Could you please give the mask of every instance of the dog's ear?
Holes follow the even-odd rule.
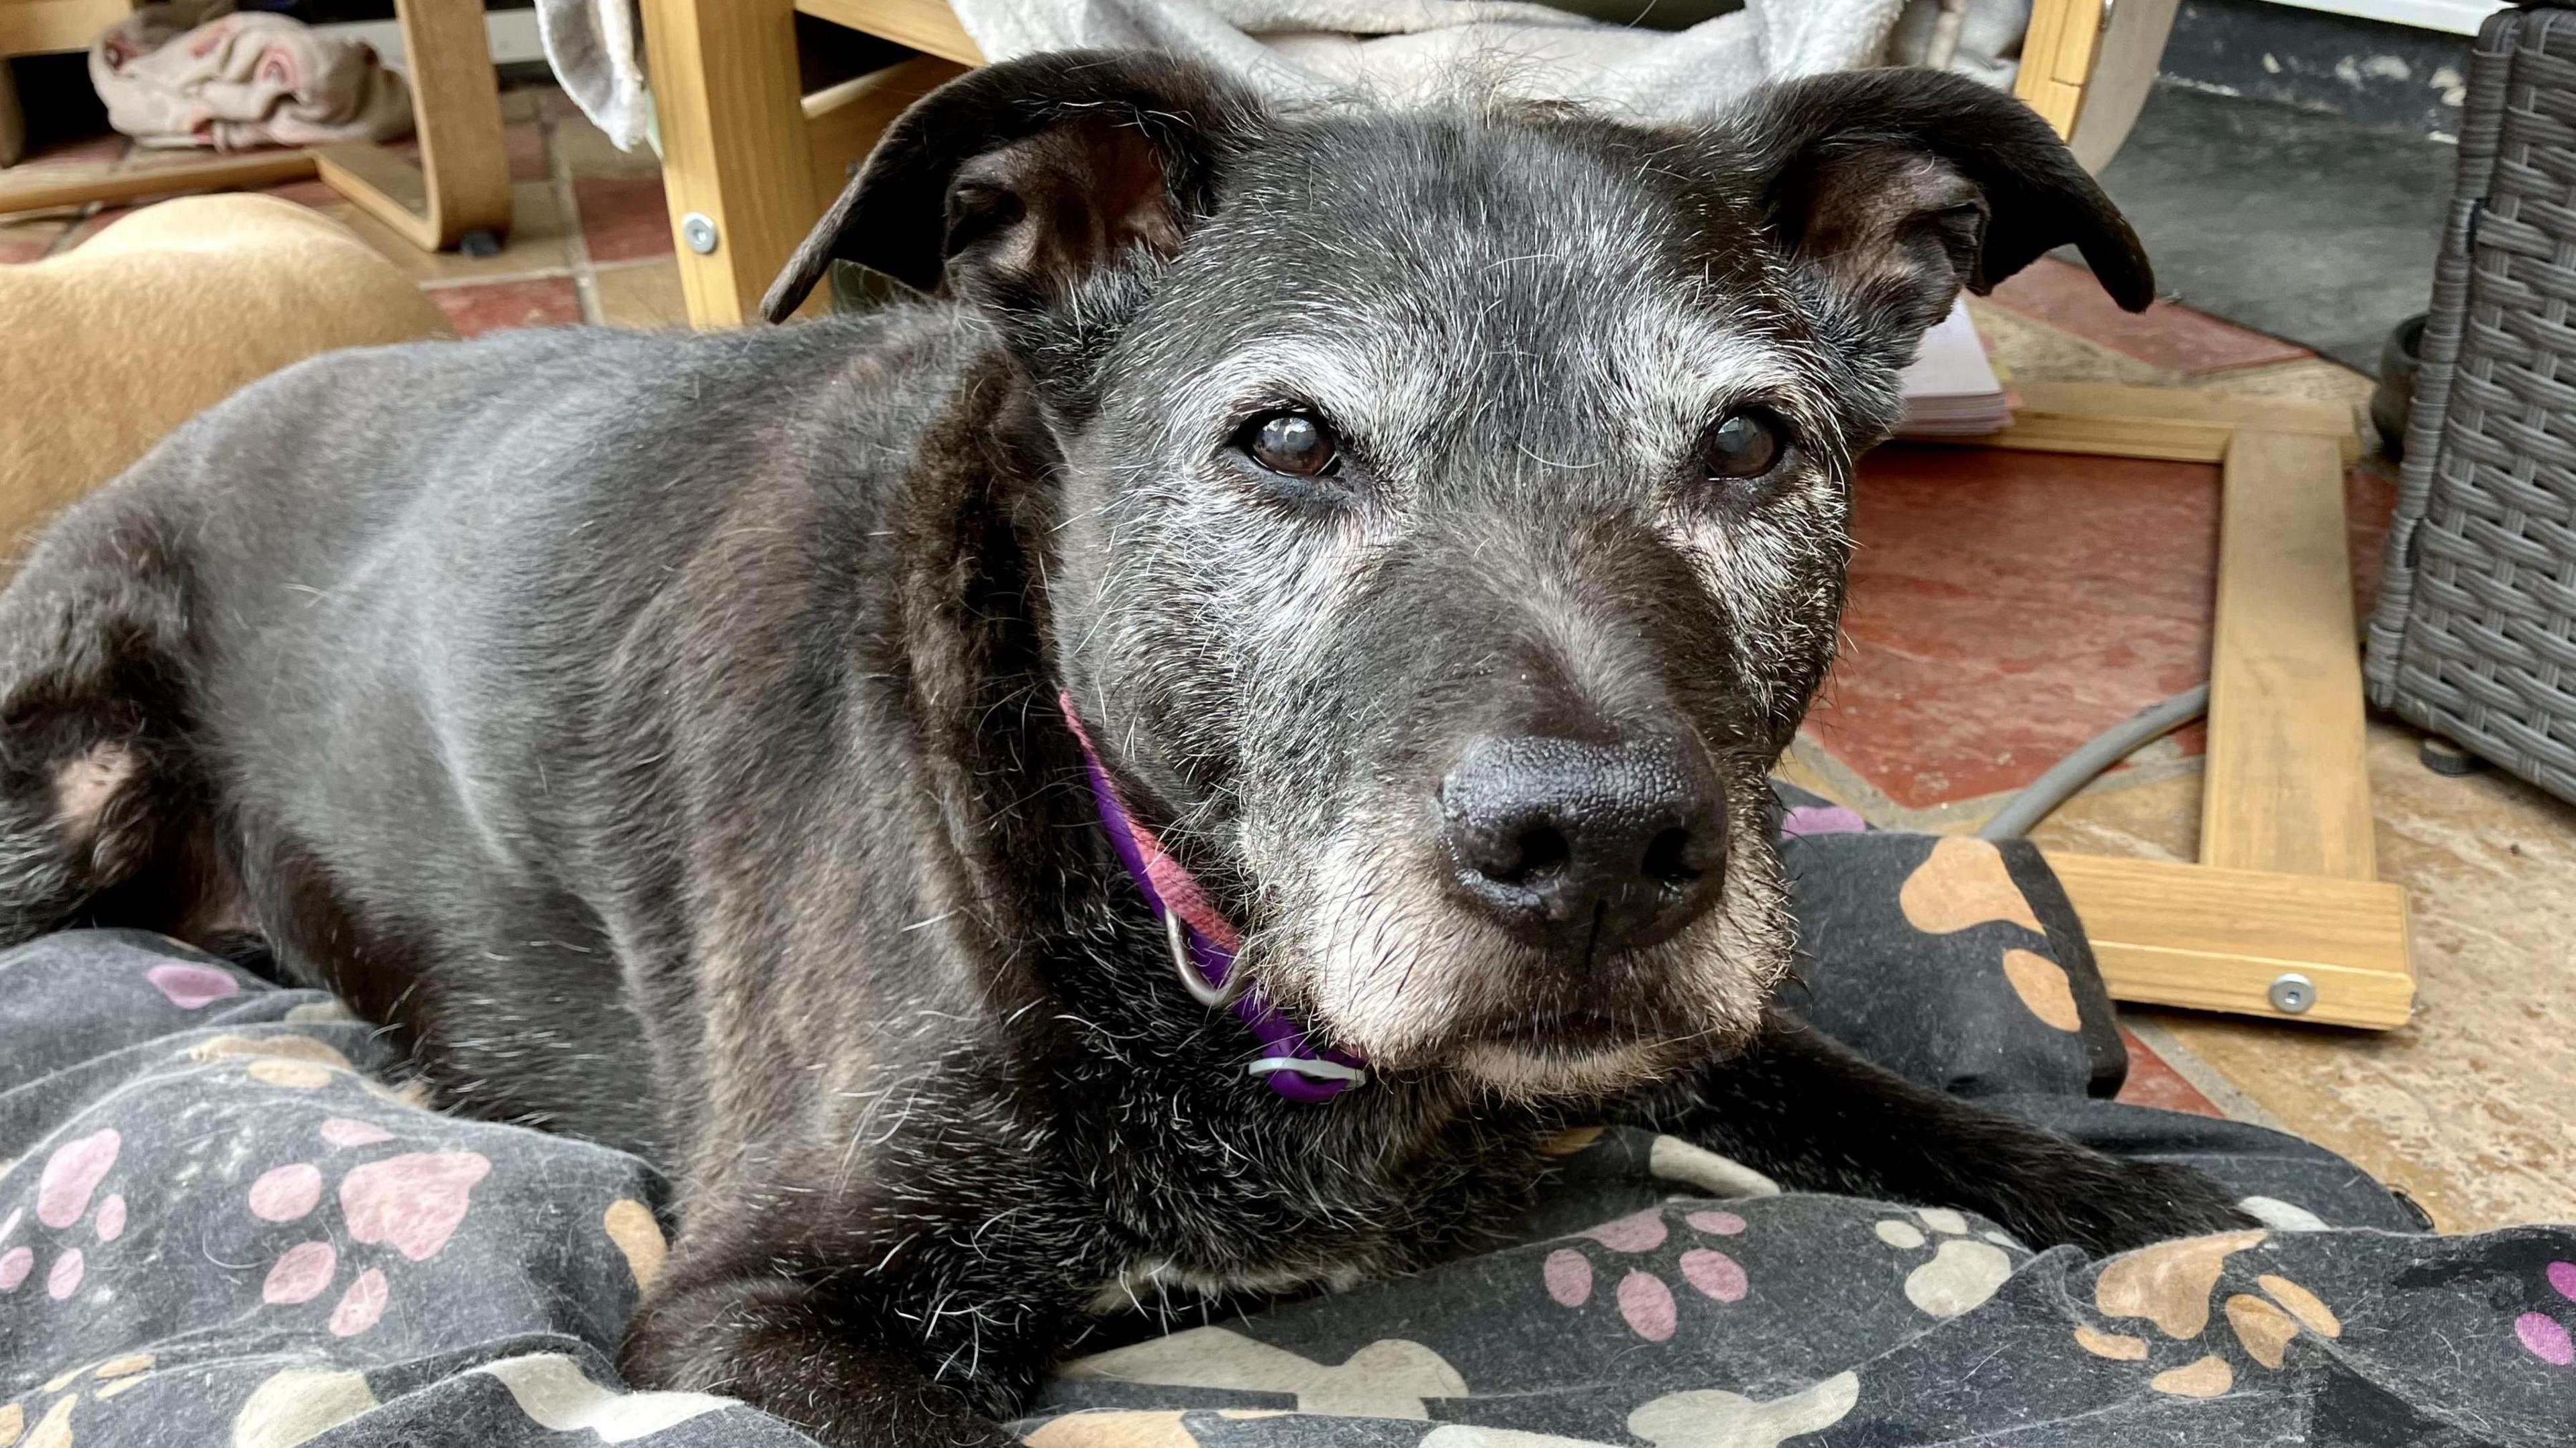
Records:
[[[1941,318],[1962,286],[1981,294],[2062,243],[2077,245],[2105,289],[2125,310],[2142,311],[2155,296],[2151,267],[2134,232],[2045,121],[2022,102],[1966,77],[1920,69],[1883,69],[1830,74],[1782,84],[1759,95],[1733,121],[1749,149],[1776,239],[1797,264],[1810,268],[1909,357],[1918,335]]]
[[[856,260],[926,293],[942,287],[1007,308],[1043,307],[1063,300],[1089,274],[1132,246],[1170,255],[1212,203],[1215,172],[1227,147],[1258,123],[1258,106],[1245,93],[1200,66],[1146,53],[1073,51],[1038,55],[973,71],[929,94],[899,117],[763,298],[763,314],[774,323],[794,311],[834,259]]]

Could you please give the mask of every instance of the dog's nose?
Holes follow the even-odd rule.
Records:
[[[1668,937],[1705,909],[1721,879],[1725,849],[1723,792],[1702,748],[1686,737],[1659,735],[1606,746],[1548,737],[1483,737],[1472,742],[1440,785],[1442,838],[1461,890],[1494,917],[1536,943],[1586,955],[1653,944]]]

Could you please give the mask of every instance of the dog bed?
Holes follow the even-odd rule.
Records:
[[[2448,1238],[2339,1157],[2273,1131],[2112,1103],[2125,1063],[2076,921],[2036,851],[2022,844],[1873,833],[1822,801],[1793,799],[1783,818],[1809,964],[1796,999],[1813,1022],[1912,1077],[1966,1092],[2111,1150],[2195,1164],[2229,1182],[2267,1226],[2086,1263],[2071,1249],[2034,1253],[1972,1215],[1797,1193],[1681,1141],[1618,1129],[1567,1133],[1539,1208],[1502,1247],[1426,1274],[1248,1316],[1104,1329],[1065,1365],[1021,1430],[1037,1448],[1765,1448],[1775,1445],[2563,1445],[2576,1419],[2576,1230],[2543,1226]],[[79,931],[0,955],[0,1351],[0,1448],[644,1444],[659,1448],[784,1448],[809,1441],[784,1424],[720,1397],[623,1391],[611,1365],[625,1318],[662,1263],[667,1185],[647,1163],[592,1145],[425,1111],[386,1041],[324,994],[278,987],[155,935]]]
[[[64,255],[0,271],[0,551],[14,556],[58,511],[118,474],[183,421],[254,379],[333,348],[388,344],[451,333],[444,315],[414,282],[342,224],[294,202],[258,193],[182,198],[135,210]]]

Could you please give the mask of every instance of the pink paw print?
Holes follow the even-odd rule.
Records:
[[[2563,1319],[2568,1310],[2560,1307],[2558,1315],[2535,1310],[2523,1313],[2515,1321],[2516,1334],[2523,1347],[2532,1355],[2549,1364],[2562,1367],[2576,1365],[2576,1341]],[[2546,1269],[2546,1280],[2560,1298],[2576,1303],[2576,1262],[2554,1260]]]
[[[215,967],[183,962],[168,962],[151,967],[145,973],[147,981],[173,1005],[182,1010],[196,1011],[216,1001],[239,995],[241,987],[231,974]]]
[[[1615,1287],[1615,1300],[1623,1321],[1638,1336],[1657,1343],[1671,1339],[1678,1326],[1678,1309],[1674,1290],[1651,1260],[1628,1269]],[[1744,1299],[1750,1287],[1744,1268],[1728,1253],[1706,1245],[1685,1246],[1673,1265],[1684,1285],[1715,1302],[1732,1303]],[[1648,1209],[1598,1226],[1580,1235],[1609,1251],[1633,1257],[1658,1253],[1671,1240],[1671,1229],[1660,1209]],[[1589,1301],[1595,1288],[1596,1270],[1590,1255],[1567,1246],[1548,1253],[1541,1268],[1547,1294],[1563,1307],[1580,1307]],[[1686,1213],[1682,1222],[1702,1239],[1738,1236],[1748,1227],[1744,1217],[1722,1209],[1703,1209]]]
[[[51,1244],[42,1280],[44,1292],[56,1302],[71,1298],[89,1276],[91,1252],[123,1235],[128,1223],[128,1204],[120,1192],[99,1196],[99,1189],[116,1164],[123,1138],[114,1128],[104,1128],[59,1146],[47,1159],[39,1177],[35,1210],[37,1223],[61,1235]],[[21,1243],[0,1248],[0,1294],[14,1293],[36,1273],[38,1245]],[[0,1221],[0,1244],[15,1236],[25,1216],[21,1207]],[[87,1233],[74,1231],[87,1218]],[[80,1245],[85,1235],[91,1245]]]
[[[336,1192],[347,1237],[356,1245],[388,1247],[402,1259],[420,1263],[446,1247],[469,1210],[472,1188],[490,1172],[489,1159],[474,1151],[410,1152],[359,1164],[340,1177]],[[272,1264],[262,1284],[262,1301],[272,1305],[300,1305],[321,1296],[337,1281],[344,1253],[325,1235],[289,1245]],[[313,1162],[296,1162],[269,1169],[253,1182],[246,1197],[250,1212],[265,1222],[302,1222],[316,1210],[324,1194],[324,1171]],[[354,1273],[338,1298],[327,1323],[334,1336],[349,1337],[371,1330],[383,1316],[391,1298],[391,1283],[383,1266],[369,1265]],[[345,1150],[394,1140],[393,1133],[370,1122],[336,1116],[321,1123],[320,1136],[328,1147]]]

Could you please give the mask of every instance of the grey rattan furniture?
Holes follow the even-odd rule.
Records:
[[[2477,41],[2461,134],[2459,178],[2439,259],[2378,609],[2370,628],[2366,678],[2370,700],[2565,798],[2576,801],[2576,10],[2563,1],[2502,11],[2487,20]]]

